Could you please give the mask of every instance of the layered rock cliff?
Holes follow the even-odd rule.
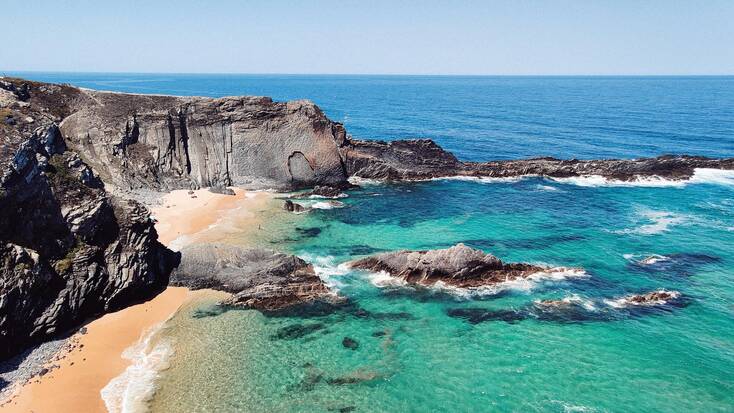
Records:
[[[26,87],[14,89],[0,83],[4,121],[0,131],[0,266],[0,359],[13,355],[24,348],[77,325],[89,317],[127,305],[132,302],[152,296],[167,284],[170,271],[178,257],[160,244],[146,208],[135,201],[112,196],[105,192],[102,182],[77,154],[67,149],[60,131],[54,122],[64,115],[61,103],[54,106],[58,112],[41,110]]]
[[[336,184],[345,180],[347,176],[338,149],[347,136],[341,124],[330,121],[316,105],[307,101],[277,103],[266,97],[231,97],[215,99],[191,97],[150,96],[84,91],[90,98],[60,124],[61,131],[75,149],[98,170],[106,182],[128,189],[142,188],[160,190],[206,186],[271,187],[285,189],[308,187],[317,184]]]

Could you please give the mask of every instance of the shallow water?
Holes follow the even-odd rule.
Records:
[[[223,311],[211,302],[202,302],[181,312],[163,332],[176,343],[169,369],[161,373],[152,411],[530,411],[547,412],[680,411],[734,411],[734,187],[731,176],[703,174],[693,184],[677,185],[617,186],[593,180],[552,180],[537,178],[487,181],[443,180],[387,185],[368,185],[350,192],[343,208],[317,209],[302,215],[275,214],[257,242],[297,254],[314,264],[318,273],[334,288],[352,300],[354,306],[326,316],[268,318],[254,311]],[[586,158],[611,156],[630,157],[676,152],[734,157],[734,95],[731,78],[527,78],[289,77],[38,74],[37,78],[72,81],[83,86],[124,91],[213,95],[256,93],[280,98],[310,97],[359,137],[433,137],[468,160],[544,155]],[[382,275],[348,270],[339,264],[363,255],[389,250],[443,248],[459,242],[490,252],[505,260],[584,268],[586,274],[512,285],[483,293],[405,288]],[[680,304],[651,308],[618,307],[613,301],[629,294],[660,289],[680,292],[685,299]],[[535,300],[566,298],[579,302],[583,309],[562,317],[547,317],[533,305]]]

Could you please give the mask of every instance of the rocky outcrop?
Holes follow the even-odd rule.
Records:
[[[463,319],[472,324],[476,324],[491,321],[503,321],[509,323],[514,323],[528,319],[545,322],[566,323],[607,322],[667,313],[679,308],[686,307],[691,301],[676,291],[659,290],[613,299],[597,299],[583,298],[577,295],[554,300],[540,300],[528,305],[517,308],[495,309],[477,307],[449,308],[446,313],[451,317]]]
[[[403,251],[384,253],[354,261],[349,264],[352,268],[377,272],[384,271],[411,284],[430,286],[438,282],[461,288],[493,285],[504,282],[528,277],[534,274],[547,270],[547,268],[523,263],[505,263],[491,254],[487,254],[480,250],[468,247],[463,244],[458,244],[450,248],[438,250],[418,251]]]
[[[268,312],[281,311],[292,307],[319,302],[335,303],[341,300],[330,291],[315,273],[312,266],[298,257],[258,248],[246,248],[223,244],[201,244],[185,247],[181,252],[182,256],[181,263],[171,276],[171,284],[195,289],[208,288],[229,292],[234,295],[224,303]]]
[[[206,186],[230,186],[291,189],[344,182],[346,174],[338,149],[346,136],[342,126],[329,120],[317,106],[308,101],[276,102],[264,97],[231,97],[214,99],[193,97],[150,96],[84,91],[92,99],[61,123],[60,128],[72,146],[100,172],[104,180],[121,188],[140,188],[162,190]]]
[[[283,209],[289,212],[300,213],[306,211],[305,207],[298,203],[294,203],[294,202],[290,200],[286,200],[283,205]]]
[[[655,177],[673,180],[685,180],[691,178],[696,168],[706,168],[734,170],[734,158],[720,159],[680,155],[670,155],[630,160],[563,160],[552,158],[545,158],[484,162],[462,162],[430,140],[392,141],[394,142],[348,140],[342,151],[348,175],[364,178],[387,180],[418,180],[457,176],[507,178],[531,175],[559,178],[591,176],[601,176],[611,180],[627,181]]]
[[[681,299],[681,294],[676,291],[659,290],[640,294],[635,294],[620,298],[609,302],[609,304],[617,307],[634,306],[659,306],[677,302]]]
[[[106,193],[100,180],[76,153],[67,151],[58,127],[51,124],[40,128],[13,147],[13,139],[2,142],[2,154],[12,153],[1,169],[0,184],[0,359],[13,355],[25,347],[77,325],[89,317],[124,306],[132,302],[152,296],[167,284],[169,272],[178,257],[157,242],[157,235],[146,208],[134,201],[117,198]]]

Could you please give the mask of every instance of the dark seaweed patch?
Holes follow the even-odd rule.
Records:
[[[277,340],[293,340],[305,337],[306,336],[319,330],[323,329],[325,325],[321,323],[312,323],[308,324],[294,324],[283,327],[278,330],[270,339]]]

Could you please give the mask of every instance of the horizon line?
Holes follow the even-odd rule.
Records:
[[[248,72],[184,72],[108,71],[79,71],[57,70],[0,70],[3,76],[14,73],[59,74],[78,74],[123,75],[128,74],[139,75],[205,75],[258,76],[357,76],[419,77],[733,77],[734,73],[697,73],[675,74],[658,73],[654,74],[640,74],[630,73],[614,74],[592,73],[564,74],[502,74],[454,74],[450,73],[430,74],[388,73],[297,73],[275,72],[268,73]]]

